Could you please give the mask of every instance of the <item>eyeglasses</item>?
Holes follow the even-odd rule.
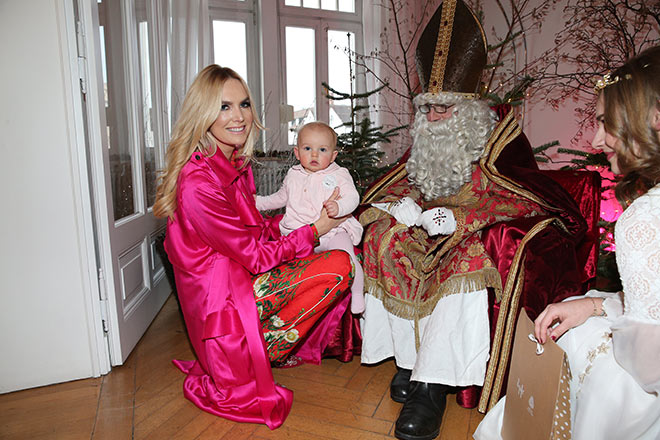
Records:
[[[447,113],[455,104],[423,104],[418,107],[418,111],[423,114],[427,114],[433,109],[436,113],[443,114]]]

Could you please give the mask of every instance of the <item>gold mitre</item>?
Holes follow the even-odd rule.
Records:
[[[444,0],[429,21],[420,38],[416,51],[416,61],[419,78],[423,88],[427,93],[436,94],[443,92],[459,93],[476,96],[479,88],[482,73],[487,61],[487,46],[485,34],[479,21],[475,15],[462,0]]]

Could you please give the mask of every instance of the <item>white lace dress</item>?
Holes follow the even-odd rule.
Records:
[[[620,217],[615,228],[616,257],[624,292],[624,306],[618,294],[595,291],[588,292],[586,296],[603,297],[607,317],[592,317],[560,338],[557,343],[566,351],[572,371],[571,398],[572,438],[576,440],[597,439],[660,439],[660,315],[660,184],[634,202]],[[500,439],[505,399],[503,399],[486,415],[473,437],[478,440]]]

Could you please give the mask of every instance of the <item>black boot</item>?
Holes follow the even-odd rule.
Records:
[[[410,383],[410,379],[412,371],[410,370],[401,368],[397,366],[397,372],[393,377],[390,386],[390,391],[391,399],[396,402],[400,403],[404,403],[408,396],[408,391]]]
[[[441,384],[435,384],[412,381],[408,392],[408,396],[396,422],[395,431],[395,436],[400,439],[407,440],[431,440],[438,436],[440,426],[446,403],[446,394],[449,388]]]

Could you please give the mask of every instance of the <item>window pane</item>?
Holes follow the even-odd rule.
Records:
[[[243,79],[247,81],[247,53],[246,24],[242,22],[214,20],[213,25],[214,53],[214,62],[219,65],[230,68],[236,71]],[[226,44],[229,40],[232,44]]]
[[[106,60],[105,47],[105,42],[104,27],[99,25],[100,42],[101,48],[101,58],[102,70],[104,89],[104,98],[105,108],[109,107],[109,103],[107,89],[107,85],[108,81],[107,76],[107,69],[105,64]]]
[[[296,137],[294,132],[305,123],[316,119],[316,103],[315,40],[315,29],[292,27],[287,26],[285,30],[286,47],[287,102],[294,107],[294,120],[290,123],[288,140],[290,145],[294,145]]]
[[[295,6],[300,7],[301,5],[300,0],[285,0],[285,5],[290,6]]]
[[[354,13],[355,11],[355,0],[338,0],[339,7],[339,11],[344,12],[349,12]]]
[[[124,51],[124,32],[121,8],[119,2],[103,2],[103,14],[99,14],[103,31],[104,50],[107,79],[105,86],[107,97],[106,116],[114,219],[117,221],[136,212],[133,175],[134,169],[133,147],[130,142],[129,127],[131,123],[128,118],[127,87],[128,79],[125,75],[123,60],[128,58]]]
[[[354,33],[343,31],[328,30],[328,78],[330,87],[340,92],[347,93],[355,93],[355,88],[349,55],[354,49],[354,45],[355,37]],[[331,127],[335,128],[338,133],[342,133],[348,131],[348,127],[338,127],[342,124],[350,120],[350,100],[347,99],[343,100],[330,100],[329,117],[329,123]]]
[[[321,0],[321,8],[327,10],[337,10],[337,0]]]
[[[311,8],[315,8],[318,9],[319,7],[319,0],[303,0],[303,7]]]
[[[151,66],[149,54],[149,28],[146,21],[141,21],[138,26],[139,48],[140,75],[142,90],[142,140],[144,144],[144,170],[146,182],[146,198],[148,208],[154,204],[156,195],[156,180],[157,180],[154,133],[152,124],[153,108],[151,78],[150,74],[151,70]]]

